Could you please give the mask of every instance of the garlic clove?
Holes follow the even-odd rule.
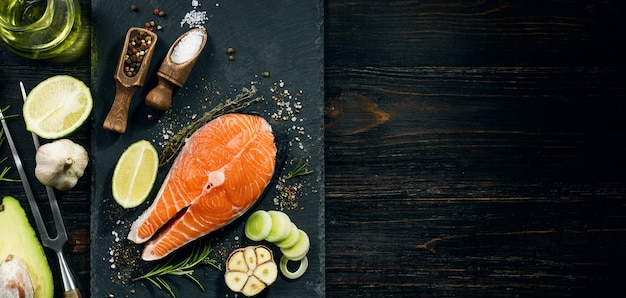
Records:
[[[35,175],[42,184],[53,187],[59,190],[64,191],[71,189],[77,184],[78,179],[82,177],[89,160],[88,154],[85,148],[68,139],[61,139],[40,146],[35,157],[36,162]]]

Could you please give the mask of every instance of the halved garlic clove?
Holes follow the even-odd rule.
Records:
[[[226,262],[226,271],[224,276],[226,284],[232,291],[241,293],[249,297],[257,295],[270,285],[277,279],[278,273],[278,269],[273,257],[271,250],[264,245],[240,248],[232,252]]]

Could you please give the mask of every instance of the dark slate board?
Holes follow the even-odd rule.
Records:
[[[92,210],[91,284],[93,297],[167,297],[166,292],[147,282],[131,280],[154,267],[156,263],[141,261],[139,255],[144,246],[133,244],[126,239],[130,224],[151,202],[169,167],[161,168],[152,194],[145,204],[125,211],[112,200],[110,182],[115,163],[127,145],[141,139],[150,140],[160,152],[169,130],[174,131],[216,104],[239,94],[242,88],[255,85],[265,100],[251,106],[244,111],[261,115],[269,121],[285,149],[279,158],[278,175],[285,175],[293,166],[292,162],[302,158],[310,160],[313,174],[290,180],[287,184],[303,183],[297,197],[298,207],[284,209],[298,226],[309,234],[312,245],[309,254],[309,269],[303,277],[292,282],[279,275],[278,280],[260,296],[283,297],[325,297],[324,250],[323,128],[323,6],[322,1],[252,1],[238,2],[200,1],[196,11],[206,11],[205,27],[209,35],[207,45],[184,86],[176,91],[171,111],[160,114],[143,104],[145,96],[157,83],[156,71],[172,43],[189,28],[188,24],[181,25],[184,16],[193,9],[191,1],[133,1],[140,10],[132,12],[128,1],[93,0],[92,5],[93,28],[92,61],[92,90],[95,102],[94,113],[92,160],[94,167]],[[159,37],[145,84],[135,95],[131,104],[127,133],[119,134],[103,130],[102,124],[115,95],[114,71],[126,32],[130,27],[142,27],[152,19],[164,29],[155,31]],[[205,237],[200,241],[211,241],[214,250],[211,256],[222,264],[228,253],[237,247],[258,244],[247,239],[243,233],[244,220],[255,209],[278,210],[274,200],[278,195],[275,179],[265,194],[249,213],[225,228]],[[225,286],[222,272],[203,265],[193,275],[205,286],[205,293],[184,277],[167,278],[178,298],[199,295],[207,297],[235,297]],[[276,120],[271,116],[281,108],[270,98],[280,92],[292,94],[291,105],[301,102],[302,107],[294,120]],[[235,48],[234,60],[230,61],[226,52],[227,47]],[[154,7],[164,10],[167,16],[160,17],[153,14]],[[273,248],[277,263],[281,255],[274,245],[261,242]],[[179,257],[191,249],[189,245],[174,254]],[[269,77],[262,76],[267,70]]]

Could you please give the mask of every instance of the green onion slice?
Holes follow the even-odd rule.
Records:
[[[289,261],[290,261],[287,257],[283,256],[282,256],[280,262],[279,267],[282,274],[287,278],[292,279],[296,279],[300,277],[304,274],[308,267],[308,259],[306,256],[299,260],[300,263],[298,269],[294,272],[289,271],[287,267]]]

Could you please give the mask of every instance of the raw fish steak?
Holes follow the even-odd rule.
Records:
[[[277,149],[271,127],[267,121],[259,116],[243,114],[227,114],[211,121],[196,131],[180,151],[155,198],[151,206],[132,224],[128,239],[136,243],[143,243],[149,240],[142,254],[144,260],[155,260],[163,258],[175,250],[190,242],[225,226],[243,214],[257,201],[272,178],[275,167]]]

